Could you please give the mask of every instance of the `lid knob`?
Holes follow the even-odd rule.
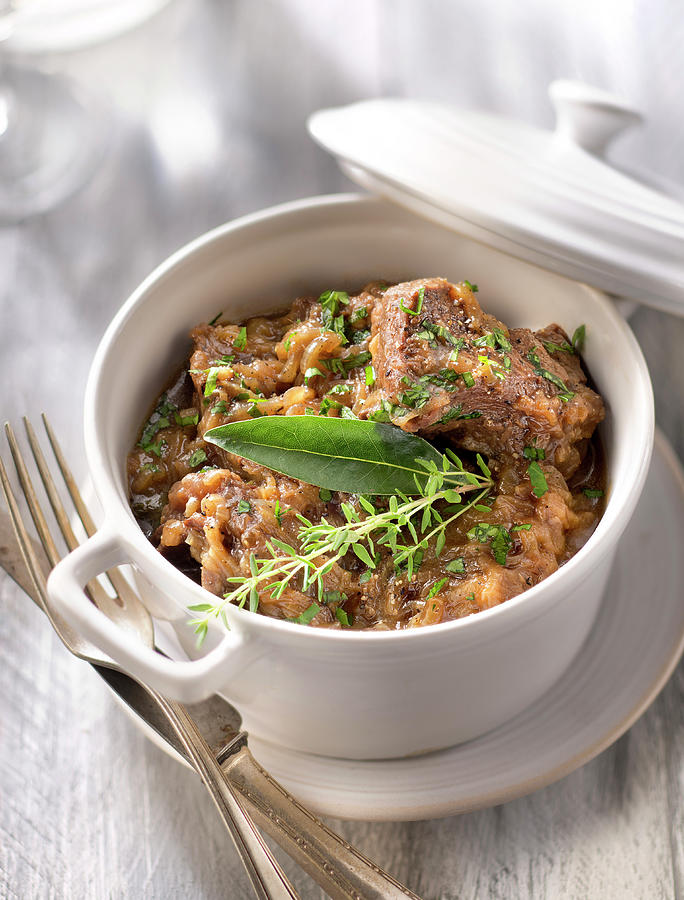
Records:
[[[643,121],[643,116],[618,97],[608,92],[579,82],[568,80],[556,80],[549,85],[549,94],[556,112],[556,126],[555,133],[560,139],[572,141],[586,151],[601,157],[611,141],[624,130]]]

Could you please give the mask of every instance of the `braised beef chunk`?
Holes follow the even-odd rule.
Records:
[[[483,312],[468,282],[452,285],[442,278],[430,278],[399,284],[387,290],[373,309],[371,342],[378,392],[378,410],[401,428],[428,437],[443,434],[459,446],[493,456],[522,457],[526,446],[540,447],[566,478],[576,470],[581,460],[580,449],[605,414],[602,400],[586,383],[586,376],[566,334],[555,324],[537,334],[527,329],[508,329],[502,322]]]

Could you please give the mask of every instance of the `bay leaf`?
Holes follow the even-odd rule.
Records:
[[[393,425],[362,420],[319,416],[265,416],[259,418],[229,423],[209,430],[202,436],[205,440],[227,451],[299,480],[330,490],[356,494],[389,495],[401,492],[408,495],[417,495],[416,476],[422,489],[427,480],[427,472],[422,462],[432,462],[442,470],[443,456],[428,442]]]

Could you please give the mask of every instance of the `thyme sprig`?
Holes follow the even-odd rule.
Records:
[[[390,496],[386,508],[378,507],[367,496],[358,496],[359,511],[346,501],[340,505],[345,522],[336,526],[325,518],[315,524],[299,513],[298,548],[273,537],[266,545],[270,556],[259,558],[253,553],[249,557],[250,574],[229,577],[226,582],[235,586],[214,604],[204,603],[189,608],[200,614],[191,621],[200,643],[206,635],[211,619],[221,617],[227,626],[225,610],[229,603],[242,608],[248,603],[250,611],[257,612],[260,592],[267,592],[277,600],[291,584],[304,593],[315,591],[318,601],[325,604],[324,578],[350,550],[372,571],[378,566],[378,548],[388,548],[398,569],[405,567],[409,580],[432,542],[435,556],[439,556],[445,544],[447,527],[459,517],[482,502],[494,484],[490,471],[478,453],[478,473],[467,471],[456,454],[447,449],[440,469],[433,460],[423,463],[428,475],[426,480],[415,479],[419,495],[411,497],[399,492]],[[463,497],[468,493],[473,495],[470,500]]]

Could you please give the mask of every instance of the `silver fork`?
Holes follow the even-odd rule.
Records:
[[[299,897],[239,801],[221,768],[187,711],[181,704],[168,700],[148,686],[142,685],[163,712],[209,792],[242,860],[256,894],[262,900],[279,900]],[[77,633],[51,608],[46,591],[46,576],[22,518],[4,466],[0,458],[0,478],[21,552],[30,574],[37,601],[64,645],[73,654],[97,667],[104,667],[120,672],[124,671]],[[149,613],[120,572],[111,570],[106,573],[115,595],[111,597],[99,581],[93,580],[87,588],[91,600],[101,611],[120,626],[129,630],[150,647],[154,647],[154,627]],[[12,428],[6,423],[5,428],[17,474],[32,518],[51,568],[59,561],[60,555],[45,518]],[[60,530],[69,549],[74,550],[78,542],[31,424],[23,418],[32,453]],[[59,468],[80,519],[89,537],[95,532],[95,527],[47,420],[43,414],[43,422]]]

